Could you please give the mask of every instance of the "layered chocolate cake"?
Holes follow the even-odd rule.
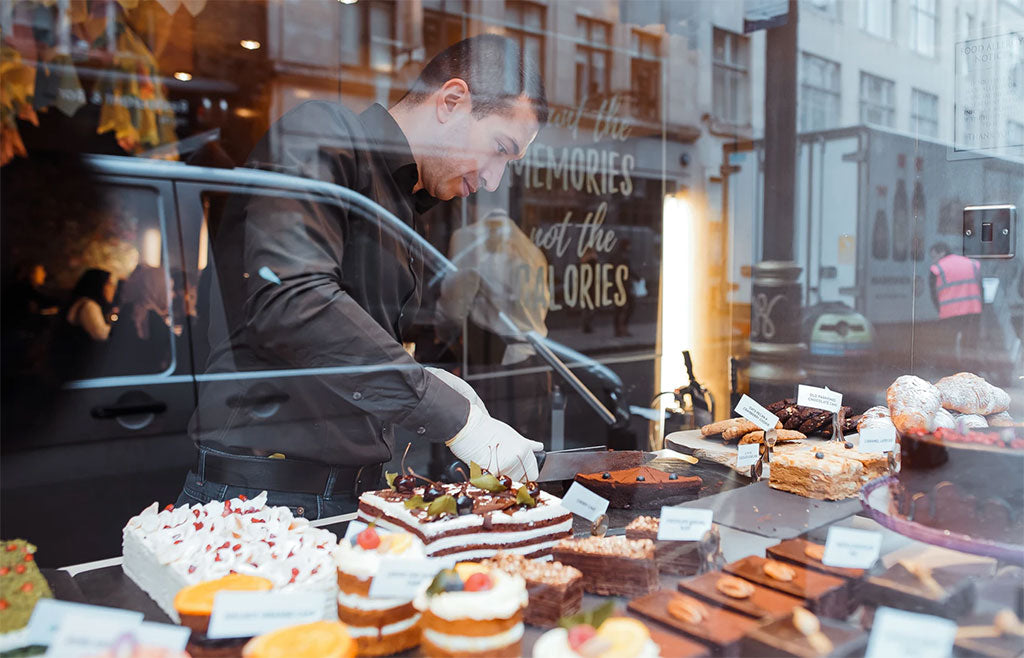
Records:
[[[977,538],[1024,545],[1024,427],[1003,427],[961,432],[942,428],[932,433],[914,433],[902,435],[901,444],[902,465],[893,490],[893,513],[920,524]]]
[[[509,574],[521,576],[525,580],[529,598],[529,602],[524,613],[524,622],[535,626],[548,627],[556,626],[560,618],[577,613],[581,608],[583,592],[582,573],[576,568],[557,562],[523,558],[523,556],[509,553],[500,553],[494,557],[480,562],[482,566],[495,568]]]
[[[648,539],[654,542],[655,550],[655,559],[659,572],[680,575],[690,575],[697,572],[700,562],[699,541],[666,541],[657,539],[660,524],[660,520],[656,517],[648,516],[639,516],[629,523],[626,528],[626,538],[631,539]]]
[[[749,632],[744,641],[743,648],[745,654],[755,656],[769,656],[813,658],[819,656],[862,656],[867,643],[867,633],[853,625],[831,619],[818,619],[805,610],[798,610],[791,614]]]
[[[902,561],[887,569],[884,573],[866,578],[860,587],[860,595],[864,603],[897,608],[954,619],[969,612],[973,608],[976,597],[975,580],[990,574],[990,567],[985,564],[974,563],[928,568],[913,561]]]
[[[554,560],[573,566],[583,573],[583,587],[585,591],[603,595],[639,596],[656,589],[659,584],[657,567],[654,558],[654,543],[648,539],[633,540],[620,536],[608,537],[594,537],[563,539],[556,544],[553,551]]]
[[[696,476],[681,476],[675,473],[668,473],[649,466],[642,466],[628,469],[587,474],[578,474],[575,480],[588,489],[608,500],[610,508],[635,509],[652,509],[688,501],[697,498],[702,484],[701,478]]]
[[[787,615],[795,608],[802,605],[803,601],[793,596],[720,572],[712,572],[679,582],[678,590],[724,608],[758,619],[775,618]]]
[[[703,602],[693,597],[669,590],[659,590],[629,602],[628,610],[661,623],[710,647],[714,655],[739,656],[744,635],[758,626],[760,621]]]
[[[786,563],[754,556],[750,556],[724,566],[725,572],[755,583],[790,595],[802,600],[809,610],[819,615],[837,618],[843,618],[852,611],[854,603],[850,595],[851,587],[847,580]]]

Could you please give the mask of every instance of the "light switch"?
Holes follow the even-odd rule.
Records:
[[[982,205],[965,207],[963,213],[963,255],[975,258],[1012,258],[1015,253],[1016,219],[1016,206],[1008,204],[1000,205]]]

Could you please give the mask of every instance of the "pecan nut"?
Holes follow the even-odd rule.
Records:
[[[702,604],[694,599],[680,595],[676,595],[667,603],[667,612],[673,617],[687,623],[698,624],[708,618],[709,614],[708,609]]]
[[[790,582],[795,578],[796,574],[795,570],[788,565],[774,560],[767,560],[764,564],[763,569],[764,573],[771,578],[783,582]]]
[[[749,597],[754,593],[755,589],[751,583],[736,577],[728,576],[724,576],[716,582],[716,589],[727,596],[737,599],[744,599]]]
[[[804,550],[804,554],[809,558],[820,562],[823,558],[825,548],[823,545],[812,543],[808,543]]]

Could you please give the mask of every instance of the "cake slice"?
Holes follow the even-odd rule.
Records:
[[[865,569],[859,569],[827,566],[823,564],[824,546],[801,538],[793,538],[766,549],[768,557],[780,561],[793,563],[813,570],[851,580],[858,580],[865,574]]]
[[[642,466],[621,470],[577,475],[575,481],[609,501],[609,507],[625,509],[651,509],[696,499],[703,483],[699,476],[681,476],[676,473],[670,473],[648,466]]]
[[[542,627],[552,627],[557,625],[560,618],[577,613],[581,608],[583,592],[583,577],[581,572],[575,568],[556,561],[532,560],[519,555],[508,553],[498,553],[495,557],[482,561],[481,565],[497,569],[509,574],[521,576],[525,580],[529,598],[529,602],[524,614],[524,621],[529,624]]]
[[[843,618],[852,611],[854,602],[850,595],[850,582],[844,579],[818,572],[808,570],[798,566],[754,556],[750,556],[726,565],[723,570],[727,573],[766,587],[791,595],[803,601],[808,610],[816,614],[836,618]]]
[[[700,561],[699,546],[699,541],[669,541],[657,539],[660,524],[660,520],[656,517],[648,516],[639,516],[629,523],[626,528],[626,538],[631,539],[648,539],[654,542],[655,550],[655,559],[659,572],[680,575],[691,575],[697,572]]]
[[[725,656],[739,656],[741,643],[745,634],[759,625],[759,621],[733,612],[708,605],[690,596],[668,590],[659,590],[629,601],[628,607],[630,611],[663,624],[710,647],[714,655]]]
[[[802,601],[790,595],[720,572],[712,572],[679,582],[678,589],[682,592],[710,602],[715,605],[758,619],[774,618],[787,615],[794,608],[802,605]]]
[[[828,441],[811,448],[810,452],[819,452],[845,459],[851,459],[860,463],[863,467],[862,478],[865,483],[869,481],[889,474],[889,461],[886,453],[870,453],[858,451],[853,441]]]
[[[813,625],[808,629],[806,619],[809,614],[805,609],[798,614],[791,614],[748,632],[742,646],[744,654],[755,656],[769,656],[811,658],[822,656],[846,656],[863,655],[867,640],[867,634],[862,630],[850,624],[830,619],[818,619],[811,617]]]
[[[554,559],[562,563],[577,568],[583,575],[583,590],[603,595],[640,596],[658,588],[659,584],[658,572],[654,552],[654,543],[647,539],[634,540],[621,536],[608,537],[591,537],[563,539],[556,544],[552,552]]]
[[[819,451],[801,451],[797,452],[776,453],[771,460],[770,468],[769,487],[793,493],[806,497],[827,500],[840,500],[857,496],[863,482],[864,468],[860,461],[839,457]]]
[[[0,541],[0,652],[20,648],[27,639],[25,628],[38,601],[43,598],[53,598],[48,584],[35,563],[36,546],[20,539]]]

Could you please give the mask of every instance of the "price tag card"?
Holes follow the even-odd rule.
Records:
[[[29,645],[47,646],[51,643],[58,631],[65,617],[72,616],[98,619],[100,624],[105,619],[113,619],[127,626],[135,626],[142,622],[144,614],[132,611],[49,599],[40,599],[36,605],[26,628],[27,641]]]
[[[315,622],[323,619],[326,603],[322,595],[302,592],[286,593],[267,591],[221,591],[216,594],[207,634],[210,639],[249,637],[272,631],[282,627]]]
[[[368,527],[368,524],[357,520],[351,520],[348,525],[343,540],[351,542],[361,532]]]
[[[562,500],[562,506],[571,512],[593,522],[607,511],[609,501],[574,481]]]
[[[700,539],[712,528],[713,510],[708,509],[683,508],[664,506],[661,511],[657,540],[680,541],[691,541]]]
[[[760,449],[761,444],[757,443],[739,445],[737,449],[737,457],[736,464],[737,468],[745,468],[751,466],[756,463],[759,457]]]
[[[438,572],[451,565],[451,560],[420,559],[416,560],[404,559],[400,557],[385,557],[380,560],[379,568],[371,583],[369,594],[369,598],[407,598],[425,583],[433,579]]]
[[[166,649],[170,651],[179,652],[185,651],[192,630],[187,627],[143,621],[135,630],[135,639],[141,645]]]
[[[46,654],[46,658],[82,658],[96,655],[121,646],[130,647],[134,644],[134,632],[141,623],[140,619],[120,616],[84,614],[80,615],[73,612],[64,616],[55,635],[46,641],[49,646]]]
[[[816,408],[834,413],[838,413],[842,405],[843,394],[824,388],[813,387],[801,384],[798,388],[797,405],[802,406]]]
[[[827,566],[860,569],[867,569],[874,565],[879,556],[883,536],[877,532],[834,526],[829,528],[822,562]]]
[[[777,416],[759,404],[748,396],[744,394],[739,402],[735,407],[735,411],[748,420],[754,423],[761,429],[766,431],[775,427],[779,420]]]
[[[883,607],[879,607],[875,615],[865,658],[890,658],[896,656],[912,658],[944,658],[950,656],[957,631],[957,625],[954,621],[938,617]]]
[[[881,427],[867,427],[859,433],[859,450],[863,452],[887,452],[895,450],[895,427],[890,425],[886,425]]]

